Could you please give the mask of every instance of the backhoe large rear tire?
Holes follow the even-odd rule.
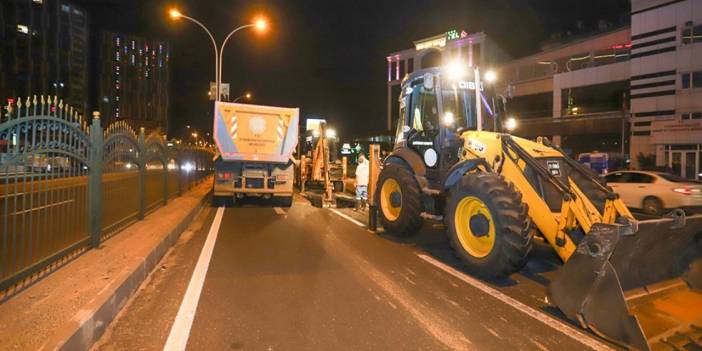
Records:
[[[399,236],[409,236],[416,233],[421,228],[423,221],[421,216],[422,208],[422,204],[421,191],[410,170],[400,165],[393,164],[389,164],[384,167],[379,176],[378,185],[375,196],[380,219],[385,231],[392,235]]]
[[[532,245],[528,207],[522,201],[522,197],[515,187],[501,176],[493,173],[472,173],[464,176],[452,190],[449,196],[445,220],[448,228],[447,232],[450,243],[457,257],[464,263],[471,274],[484,279],[500,279],[522,269],[527,262]]]

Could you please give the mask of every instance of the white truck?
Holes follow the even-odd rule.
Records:
[[[218,153],[215,157],[215,172],[213,202],[220,205],[223,201],[241,199],[248,196],[275,200],[283,206],[291,206],[293,197],[294,167],[292,156],[298,142],[299,109],[257,105],[220,102],[215,102],[214,139],[218,148]]]

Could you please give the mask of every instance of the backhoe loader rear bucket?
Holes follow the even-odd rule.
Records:
[[[633,221],[625,225],[595,224],[579,245],[549,289],[551,301],[563,311],[567,317],[578,322],[582,326],[615,343],[640,350],[701,350],[702,344],[702,216],[688,217],[681,213],[677,213],[668,218],[645,221]]]

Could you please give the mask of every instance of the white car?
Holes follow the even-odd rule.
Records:
[[[666,211],[679,208],[689,212],[697,212],[702,210],[702,183],[692,181],[668,173],[645,171],[615,171],[606,175],[607,184],[616,192],[628,207],[643,210],[646,214],[661,215]]]

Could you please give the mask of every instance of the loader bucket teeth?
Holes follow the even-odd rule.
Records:
[[[582,326],[616,343],[641,350],[660,349],[685,349],[688,344],[702,346],[702,334],[698,328],[702,323],[702,293],[699,289],[702,281],[702,216],[681,219],[676,217],[638,222],[638,230],[632,233],[631,227],[615,224],[595,224],[549,288],[550,300],[561,309],[568,318],[578,321]]]

